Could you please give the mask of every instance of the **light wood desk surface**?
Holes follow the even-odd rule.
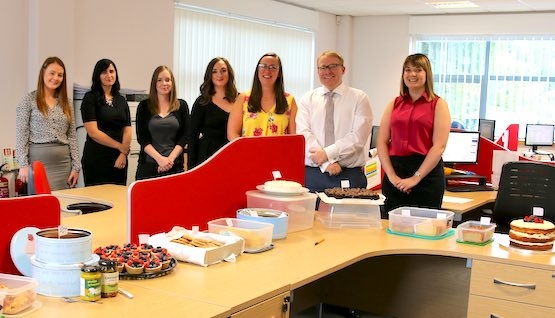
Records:
[[[497,240],[484,247],[456,243],[455,236],[435,241],[424,240],[386,234],[387,221],[383,220],[383,229],[327,229],[316,221],[312,229],[288,234],[287,238],[274,241],[275,249],[259,254],[242,254],[235,263],[220,263],[206,267],[180,262],[171,274],[154,279],[120,281],[121,287],[135,294],[135,299],[131,300],[120,296],[103,300],[103,305],[85,304],[65,304],[60,299],[38,296],[44,307],[29,317],[62,317],[79,316],[86,317],[101,314],[124,314],[123,316],[146,316],[163,312],[163,317],[225,317],[284,292],[296,289],[365,259],[383,255],[413,254],[436,255],[484,260],[555,271],[555,254],[546,254],[530,256],[507,251],[499,246]],[[63,218],[62,223],[71,227],[85,228],[93,232],[93,247],[111,244],[123,244],[126,237],[127,188],[120,186],[96,186],[55,192],[54,194],[84,196],[114,202],[114,208],[98,213]],[[161,211],[161,213],[182,213],[177,206],[176,211]],[[322,244],[314,245],[319,239],[326,239]]]
[[[462,214],[484,206],[486,204],[495,202],[497,194],[497,191],[487,191],[465,192],[453,192],[445,191],[444,198],[442,206],[443,209],[449,210],[459,214]],[[470,201],[463,203],[459,203],[449,202],[449,198],[462,199],[469,199]]]

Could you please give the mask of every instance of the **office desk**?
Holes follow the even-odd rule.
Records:
[[[526,255],[507,251],[496,242],[483,247],[456,243],[455,237],[432,241],[391,235],[384,232],[388,222],[383,220],[384,229],[327,229],[317,221],[312,229],[288,234],[286,239],[274,241],[275,249],[259,254],[243,254],[233,263],[221,263],[205,267],[180,262],[171,274],[151,280],[121,281],[121,287],[135,294],[135,299],[130,300],[121,296],[103,300],[103,305],[85,304],[67,304],[58,299],[40,296],[43,307],[28,317],[83,317],[103,315],[180,317],[270,317],[281,310],[282,300],[294,291],[293,307],[300,309],[321,301],[338,302],[403,317],[410,311],[410,317],[433,317],[428,310],[433,310],[440,317],[463,317],[480,309],[493,301],[504,302],[514,301],[555,315],[555,308],[550,299],[549,306],[544,299],[555,292],[555,254]],[[124,243],[126,224],[126,188],[118,186],[98,186],[87,188],[59,191],[84,196],[94,197],[113,202],[115,207],[110,210],[87,215],[62,218],[62,223],[69,226],[85,228],[93,232],[93,246]],[[482,287],[482,278],[489,277],[489,268],[495,268],[494,274],[506,280],[520,281],[515,273],[524,273],[525,281],[539,281],[537,290],[523,290],[508,286],[502,287],[508,295],[495,294],[497,288],[487,279],[488,288]],[[382,303],[379,307],[366,308],[369,299],[376,299],[383,290],[389,304]],[[465,265],[468,258],[478,265],[468,269]],[[378,278],[384,276],[392,279],[384,282]],[[253,313],[262,308],[266,314]],[[313,243],[323,238],[324,242],[318,245]],[[161,211],[161,213],[178,213],[175,211]],[[397,264],[393,271],[387,267]],[[549,282],[552,289],[544,287]],[[359,282],[350,285],[343,282]]]

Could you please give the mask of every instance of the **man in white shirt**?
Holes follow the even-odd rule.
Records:
[[[296,118],[296,133],[304,136],[306,141],[305,160],[305,185],[312,191],[322,191],[327,188],[340,187],[342,180],[348,180],[350,187],[366,188],[367,183],[363,168],[368,157],[369,147],[369,141],[373,120],[373,115],[368,96],[361,90],[346,86],[342,81],[345,70],[344,61],[339,53],[332,51],[325,51],[318,57],[317,64],[319,78],[322,86],[306,93],[300,101]]]

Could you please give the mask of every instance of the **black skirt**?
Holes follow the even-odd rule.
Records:
[[[445,189],[445,181],[443,160],[440,160],[436,167],[417,184],[408,194],[400,191],[392,184],[386,175],[382,183],[382,192],[386,199],[384,205],[385,212],[388,212],[399,207],[409,206],[416,207],[437,209],[441,209],[442,202]],[[396,156],[391,157],[392,166],[396,173],[401,178],[405,178],[413,176],[424,160],[424,156],[417,155],[404,157]]]

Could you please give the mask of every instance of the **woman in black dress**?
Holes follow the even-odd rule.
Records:
[[[82,117],[87,134],[82,159],[82,166],[85,186],[101,184],[115,184],[126,185],[127,175],[127,157],[129,153],[132,133],[130,111],[126,99],[119,94],[120,86],[116,65],[109,59],[102,59],[97,62],[93,70],[91,90],[85,94],[81,107]]]
[[[177,98],[176,88],[174,76],[170,69],[166,66],[158,66],[153,73],[150,88],[149,98],[140,102],[137,109],[136,124],[137,139],[141,147],[136,175],[137,180],[178,173],[184,171],[184,160],[183,151],[187,143],[186,130],[189,124],[189,111],[187,103],[183,100]]]
[[[191,115],[191,123],[189,133],[188,158],[188,167],[192,168],[198,165],[207,159],[227,143],[227,123],[230,111],[238,93],[235,83],[234,72],[228,60],[222,57],[216,57],[211,60],[206,69],[204,77],[204,81],[200,87],[200,95],[193,104]]]

